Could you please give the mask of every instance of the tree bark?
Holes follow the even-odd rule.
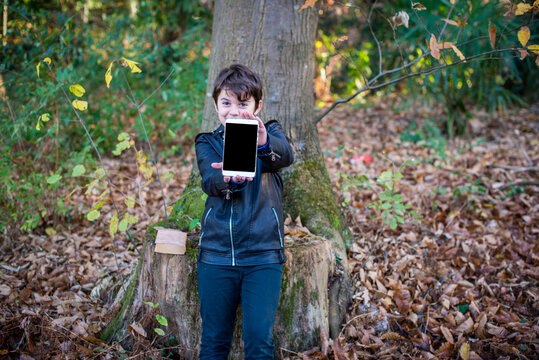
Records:
[[[285,266],[279,307],[274,332],[276,356],[280,357],[280,348],[295,351],[304,351],[319,344],[321,331],[334,338],[338,335],[345,312],[352,296],[346,253],[346,245],[351,236],[333,192],[319,143],[317,128],[314,124],[314,46],[318,17],[318,8],[309,8],[297,13],[304,0],[216,0],[215,5],[211,55],[202,131],[211,131],[219,125],[211,96],[214,79],[222,68],[237,62],[253,68],[262,78],[264,86],[263,107],[260,117],[265,121],[275,119],[280,122],[295,152],[295,163],[283,171],[285,185],[284,202],[284,214],[298,217],[316,236],[300,244],[288,241],[285,245],[288,260]],[[185,357],[194,357],[197,352],[200,336],[200,326],[196,277],[196,257],[155,254],[153,250],[154,235],[151,227],[146,236],[142,259],[131,281],[131,290],[136,285],[137,291],[125,291],[131,298],[122,297],[123,311],[102,336],[110,338],[136,318],[143,309],[142,301],[159,301],[161,314],[168,318],[170,329],[186,350]],[[200,177],[195,162],[188,185],[168,219],[159,225],[185,229],[192,218],[200,219],[204,208],[204,197],[200,187]],[[241,317],[238,317],[233,350],[234,359],[240,355]],[[196,254],[195,240],[190,246],[190,254]]]

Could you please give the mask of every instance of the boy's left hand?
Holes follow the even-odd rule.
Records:
[[[261,119],[248,111],[244,110],[240,110],[240,118],[247,119],[251,119],[258,120],[259,125],[258,128],[258,147],[264,146],[267,142],[267,134],[266,129]]]
[[[242,182],[246,180],[249,181],[253,181],[253,178],[251,177],[246,177],[237,175],[232,177],[228,176],[224,176],[223,179],[225,183],[227,183],[231,180],[238,183]],[[217,169],[222,169],[223,165],[223,162],[218,162],[216,163],[211,163],[211,167]]]

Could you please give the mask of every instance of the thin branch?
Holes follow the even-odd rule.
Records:
[[[429,74],[438,70],[455,66],[475,59],[484,56],[494,53],[516,51],[521,50],[518,48],[508,48],[504,49],[497,49],[472,56],[462,60],[457,61],[451,64],[445,64],[428,69],[404,75],[398,78],[393,79],[375,86],[370,86],[380,77],[389,75],[393,73],[401,71],[416,63],[426,56],[430,55],[430,52],[425,53],[418,58],[404,66],[386,71],[376,76],[353,94],[345,98],[334,101],[332,105],[323,112],[314,122],[316,124],[320,121],[332,110],[338,105],[343,103],[347,103],[361,93],[368,90],[373,90],[390,85],[410,77]],[[489,59],[478,59],[481,60],[491,60]]]
[[[491,167],[500,168],[504,169],[509,170],[512,172],[529,172],[527,171],[534,172],[539,172],[539,167],[535,166],[525,167],[512,166],[508,165],[500,164],[486,163],[487,167]]]
[[[166,83],[175,70],[173,67],[172,69],[164,81],[160,84],[158,88],[157,88],[144,100],[138,105],[139,108],[143,106],[156,92],[160,90],[162,86]]]
[[[368,24],[372,35],[377,44],[379,56],[379,73],[382,73],[382,53],[381,46],[372,28],[372,26],[371,19],[374,8],[377,2],[377,0],[376,0],[374,4],[371,6],[368,17]]]
[[[518,181],[507,184],[506,184],[498,188],[499,190],[503,190],[510,187],[517,186],[522,186],[520,187],[527,186],[539,186],[539,181]]]
[[[80,116],[78,112],[72,104],[72,102],[69,97],[65,90],[58,80],[53,72],[51,67],[49,63],[46,63],[52,76],[59,85],[67,101],[70,105],[74,112],[79,122],[83,128],[93,147],[99,159],[102,168],[103,168],[108,185],[111,199],[114,207],[117,213],[119,213],[113,193],[113,187],[107,171],[102,159],[101,155],[88,130],[84,122]]]
[[[141,105],[137,104],[132,90],[125,74],[123,68],[121,72],[126,83],[131,97],[128,96],[129,99],[136,108],[140,122],[142,126],[147,143],[153,160],[157,178],[161,189],[164,207],[164,212],[165,218],[168,217],[167,212],[167,208],[166,199],[163,186],[160,177],[156,157],[153,151],[152,145],[149,140],[148,134],[142,117],[141,110]],[[156,91],[160,89],[169,78],[175,69],[173,69],[168,76],[154,92],[148,96],[144,102],[148,100]]]

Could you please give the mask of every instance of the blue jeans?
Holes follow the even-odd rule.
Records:
[[[273,326],[279,301],[283,268],[281,264],[274,264],[251,266],[228,266],[210,265],[198,262],[198,281],[200,300],[200,310],[202,321],[202,335],[199,359],[221,359],[226,360],[230,350],[237,307],[240,300],[242,309],[243,321],[242,336],[244,343],[245,359],[273,359]]]

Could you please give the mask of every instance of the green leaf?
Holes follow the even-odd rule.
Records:
[[[172,137],[176,137],[176,135],[173,131],[169,129],[169,135]]]
[[[50,185],[57,183],[62,177],[61,175],[56,174],[49,176],[46,181],[48,182],[46,183],[52,184]]]
[[[119,134],[117,138],[118,141],[123,141],[130,138],[129,134],[125,132],[123,132]]]
[[[469,305],[467,304],[462,304],[457,306],[460,313],[465,314],[469,307]]]
[[[168,322],[166,318],[165,317],[158,314],[155,315],[157,320],[160,324],[164,326],[168,326]]]
[[[88,184],[88,188],[86,192],[85,191],[85,195],[91,194],[90,193],[95,187],[99,183],[99,179],[96,179],[94,180]]]
[[[97,210],[101,208],[106,202],[108,200],[104,199],[97,203],[92,207],[92,210]]]
[[[158,328],[154,328],[154,331],[159,335],[164,336],[165,334],[165,333],[162,329]]]
[[[189,227],[189,231],[193,230],[199,222],[199,219],[192,219],[190,222]]]
[[[382,204],[382,209],[386,209],[386,210],[391,208],[392,206],[392,204],[390,203],[386,202]]]
[[[117,229],[122,232],[127,230],[128,222],[126,218],[124,217],[125,218],[120,221],[119,228]]]
[[[127,214],[126,219],[129,224],[136,224],[139,220],[138,216],[134,216],[130,214]]]
[[[77,177],[83,175],[85,172],[85,167],[83,165],[79,164],[80,165],[76,165],[73,169],[72,174],[73,177]]]
[[[404,224],[405,222],[404,223],[404,218],[400,216],[397,216],[396,218],[399,223]]]
[[[153,304],[155,303],[149,302],[144,302],[144,304],[148,305],[153,308],[157,308],[159,305],[159,303]]]
[[[174,174],[171,172],[167,172],[163,177],[163,179],[168,180],[170,180],[174,178]]]
[[[392,218],[390,222],[390,228],[394,230],[395,229],[397,228],[397,220],[394,218]]]
[[[93,221],[100,217],[100,213],[99,210],[91,210],[86,216],[89,221]]]

